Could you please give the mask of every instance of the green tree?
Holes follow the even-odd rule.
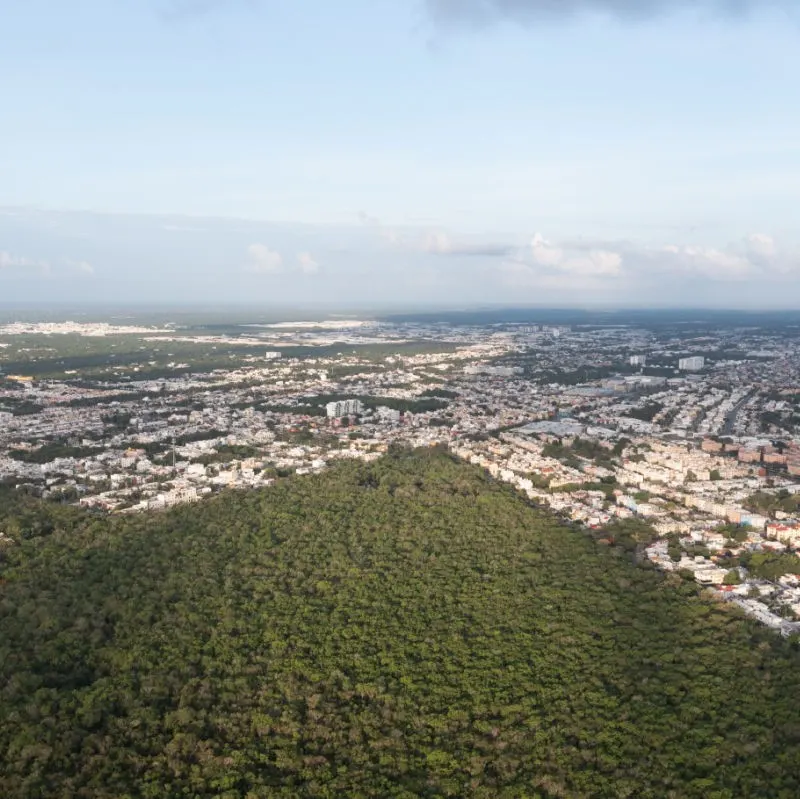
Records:
[[[741,583],[741,579],[739,573],[737,569],[730,569],[726,574],[723,581],[725,585],[737,585]]]
[[[282,480],[267,490],[226,492],[206,501],[157,513],[106,517],[0,489],[0,547],[0,794],[4,799],[85,796],[297,797],[301,799],[345,796],[616,797],[800,796],[800,708],[800,653],[796,646],[704,596],[692,580],[637,566],[633,557],[654,532],[638,519],[588,533],[530,505],[519,493],[439,449],[419,452],[395,446],[387,456],[372,463],[345,462],[320,475]],[[736,682],[737,692],[717,690]]]

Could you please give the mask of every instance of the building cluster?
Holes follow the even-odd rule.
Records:
[[[751,553],[792,555],[800,546],[800,520],[791,502],[800,472],[800,343],[780,330],[747,326],[698,331],[654,331],[635,326],[566,327],[531,324],[444,324],[436,322],[338,322],[249,325],[217,335],[164,327],[63,323],[14,323],[0,328],[0,365],[13,363],[15,373],[0,375],[0,480],[43,497],[120,513],[154,509],[196,500],[224,489],[266,486],[289,475],[315,472],[342,458],[376,459],[392,444],[443,445],[573,522],[598,531],[620,522],[646,524],[654,538],[640,555],[663,569],[689,575],[737,604],[783,630],[800,611],[800,593],[791,571],[768,584],[739,567],[740,581],[730,586],[732,559]],[[53,362],[60,332],[108,341],[107,358],[93,371],[64,361],[63,371],[42,374],[39,359]],[[118,341],[141,356],[122,362]],[[752,496],[766,497],[769,510],[754,508]],[[40,349],[26,361],[20,360],[38,339]]]
[[[682,358],[679,360],[678,365],[679,369],[685,371],[699,371],[703,369],[705,365],[705,360],[703,356],[691,356],[693,357]]]

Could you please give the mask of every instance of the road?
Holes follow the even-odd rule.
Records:
[[[721,431],[720,435],[725,436],[730,436],[733,432],[735,423],[739,412],[743,406],[752,396],[753,392],[749,392],[733,407],[727,416]]]

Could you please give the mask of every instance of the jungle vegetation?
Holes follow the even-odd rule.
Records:
[[[689,582],[636,566],[620,546],[598,542],[534,507],[511,489],[441,452],[396,451],[373,463],[347,462],[321,475],[289,479],[267,490],[225,493],[207,501],[154,514],[100,516],[5,491],[0,498],[0,716],[0,795],[8,799],[94,797],[487,797],[598,797],[727,799],[800,796],[800,656],[796,646],[702,595]],[[617,537],[640,535],[626,528]]]

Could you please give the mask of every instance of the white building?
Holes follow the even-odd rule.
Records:
[[[634,367],[642,367],[646,366],[647,358],[645,355],[632,355],[629,360],[630,365]]]
[[[703,356],[694,356],[680,359],[678,365],[680,370],[687,371],[698,371],[703,369],[705,364],[705,360]]]
[[[694,575],[696,582],[706,585],[722,585],[727,574],[726,570],[712,567],[704,567],[695,571]]]
[[[380,420],[387,423],[399,423],[401,419],[401,414],[399,410],[393,409],[385,406],[381,406],[376,409],[376,412]]]
[[[356,415],[363,413],[364,407],[362,401],[355,399],[347,399],[349,400],[331,402],[326,405],[326,411],[328,418],[340,418],[345,416]]]
[[[267,351],[265,354],[265,360],[276,360],[281,358],[281,351]]]
[[[470,375],[476,375],[480,374],[497,377],[511,377],[523,374],[525,369],[518,367],[507,367],[499,366],[477,365],[469,365],[464,368],[464,373]]]

